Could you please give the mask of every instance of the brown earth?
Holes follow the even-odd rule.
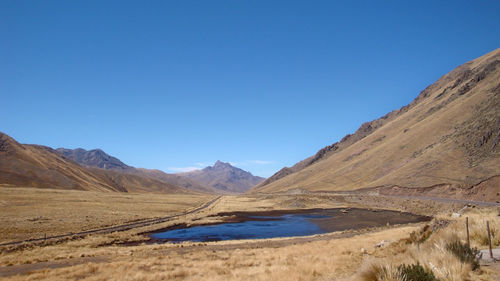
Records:
[[[315,155],[304,160],[290,168],[286,167],[249,192],[280,193],[291,190],[318,191],[322,190],[331,191],[354,190],[362,188],[378,188],[383,192],[392,192],[393,187],[403,187],[398,191],[420,192],[431,187],[438,193],[456,197],[467,196],[482,200],[497,200],[500,189],[497,183],[500,169],[500,48],[477,59],[462,65],[444,76],[421,92],[413,102],[378,119],[364,124],[353,134],[345,136],[342,140],[324,148]]]

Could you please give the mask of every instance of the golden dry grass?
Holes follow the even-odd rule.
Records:
[[[413,264],[420,263],[427,271],[432,271],[437,278],[442,281],[485,280],[490,280],[492,275],[500,276],[500,272],[491,272],[489,268],[472,271],[470,264],[463,263],[455,256],[446,249],[446,245],[453,241],[460,241],[465,243],[466,239],[465,220],[465,216],[469,217],[470,225],[470,239],[471,247],[476,247],[482,249],[487,247],[487,243],[486,221],[490,221],[490,226],[493,237],[493,246],[500,246],[500,241],[498,233],[500,229],[499,211],[491,209],[476,209],[466,213],[462,218],[452,220],[449,226],[439,230],[430,236],[430,238],[421,244],[400,245],[394,245],[389,250],[392,254],[388,254],[376,259],[372,257],[365,260],[361,270],[358,271],[356,278],[365,281],[383,281],[402,280],[396,273],[396,267],[402,264]]]
[[[147,218],[162,217],[183,212],[198,206],[212,198],[211,196],[166,194],[137,194],[63,190],[27,188],[14,188],[0,187],[0,221],[3,225],[0,229],[0,243],[27,239],[87,230],[124,223]]]
[[[446,280],[486,280],[495,273],[484,271],[471,273],[469,267],[460,263],[443,249],[443,241],[449,240],[451,234],[464,238],[463,217],[455,220],[445,229],[435,233],[420,247],[403,243],[411,233],[420,229],[423,224],[394,227],[361,234],[351,237],[333,234],[316,235],[310,238],[281,238],[262,240],[229,241],[205,243],[157,244],[152,245],[120,246],[112,243],[145,239],[139,233],[181,223],[191,224],[218,221],[220,217],[207,217],[220,212],[248,210],[291,209],[301,206],[305,208],[322,207],[326,208],[350,205],[349,203],[332,196],[321,196],[291,195],[287,196],[225,196],[210,207],[198,213],[180,217],[166,223],[115,233],[88,236],[82,239],[45,246],[30,247],[0,254],[0,277],[5,270],[23,275],[7,276],[9,280],[216,280],[358,280],[363,272],[371,274],[374,270],[383,266],[391,270],[401,263],[410,263],[418,261],[448,276]],[[496,213],[490,209],[477,209],[466,214],[471,218],[471,234],[473,246],[484,247],[484,240],[479,227],[484,219],[490,219],[497,242],[500,227]],[[126,213],[130,205],[117,203],[129,200],[121,197],[113,206]],[[43,268],[26,275],[26,267],[44,263]],[[141,194],[135,201],[155,202]],[[390,241],[390,245],[379,248],[375,246],[382,241]],[[450,219],[449,212],[440,214],[440,218]],[[177,200],[185,199],[179,196]],[[86,204],[92,204],[90,199]],[[75,215],[67,218],[74,219]]]

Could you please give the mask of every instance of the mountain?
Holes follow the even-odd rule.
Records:
[[[168,174],[160,170],[156,170],[132,167],[127,165],[115,157],[109,155],[100,149],[87,150],[80,148],[74,149],[58,148],[56,151],[64,158],[70,159],[86,167],[90,167],[97,168],[139,176],[172,185],[181,187],[198,192],[209,193],[219,193],[218,190],[195,181],[175,174]]]
[[[261,182],[264,178],[256,177],[243,170],[234,167],[227,163],[217,161],[214,166],[206,168],[202,170],[185,173],[173,174],[168,174],[160,170],[156,170],[132,167],[125,164],[117,158],[109,155],[99,149],[87,150],[79,148],[75,149],[58,148],[57,151],[65,157],[87,167],[92,167],[122,172],[153,179],[199,192],[212,193],[241,193],[246,191],[253,186]]]
[[[217,189],[205,184],[206,183],[196,181],[182,176],[178,174],[169,174],[157,169],[153,169],[135,168],[135,173],[147,177],[155,179],[182,187],[191,190],[199,192],[217,194],[222,193]]]
[[[55,150],[60,153],[78,163],[83,165],[88,166],[106,169],[125,171],[133,169],[133,168],[125,164],[118,159],[107,154],[100,149],[95,149],[88,151],[82,148],[72,149],[59,148]]]
[[[312,191],[332,191],[372,189],[385,193],[398,193],[432,192],[445,194],[449,196],[470,196],[481,199],[500,200],[498,189],[500,179],[500,48],[479,58],[459,66],[422,91],[411,103],[380,118],[363,124],[354,134],[347,135],[339,141],[325,147],[312,156],[299,162],[293,166],[284,168],[250,191],[253,192],[282,192],[293,189],[300,189]]]
[[[228,163],[217,161],[213,166],[209,166],[201,170],[197,170],[190,172],[182,173],[178,174],[183,177],[188,178],[212,187],[222,192],[237,193],[243,193],[264,180],[264,178],[254,176],[250,173],[241,169],[234,167]]]
[[[173,193],[193,193],[187,189],[150,178],[116,171],[82,166],[53,149],[45,146],[22,144],[19,143],[9,136],[0,132],[0,186],[17,186],[47,188],[127,192],[150,192]]]

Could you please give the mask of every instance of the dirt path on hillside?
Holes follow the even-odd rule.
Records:
[[[500,203],[496,202],[479,201],[471,200],[460,199],[441,197],[424,196],[410,195],[405,195],[391,194],[393,195],[385,194],[370,194],[364,191],[356,190],[358,191],[343,191],[345,192],[331,191],[332,192],[324,191],[311,193],[311,194],[319,196],[323,195],[330,196],[334,195],[339,196],[364,196],[376,198],[388,198],[411,199],[424,200],[429,201],[433,201],[443,203],[454,203],[467,205],[468,204],[479,206],[488,207],[500,207]],[[276,194],[281,195],[289,196],[289,194]]]
[[[430,200],[445,203],[456,203],[463,204],[467,205],[468,204],[480,206],[491,207],[500,207],[500,203],[492,202],[479,201],[467,200],[458,199],[446,198],[437,197],[417,196],[393,195],[378,195],[376,196],[383,197],[391,197],[405,199],[409,199]]]

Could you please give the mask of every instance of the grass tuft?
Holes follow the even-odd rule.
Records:
[[[397,271],[398,275],[400,275],[402,280],[407,281],[440,281],[435,276],[432,271],[427,270],[421,265],[417,261],[417,264],[413,264],[409,265],[401,264],[401,265],[397,267]]]
[[[466,243],[462,243],[459,241],[456,241],[449,243],[446,245],[446,249],[455,255],[462,262],[470,264],[472,266],[472,270],[475,270],[479,268],[479,260],[481,257],[480,251],[476,248],[472,248],[468,245]]]

